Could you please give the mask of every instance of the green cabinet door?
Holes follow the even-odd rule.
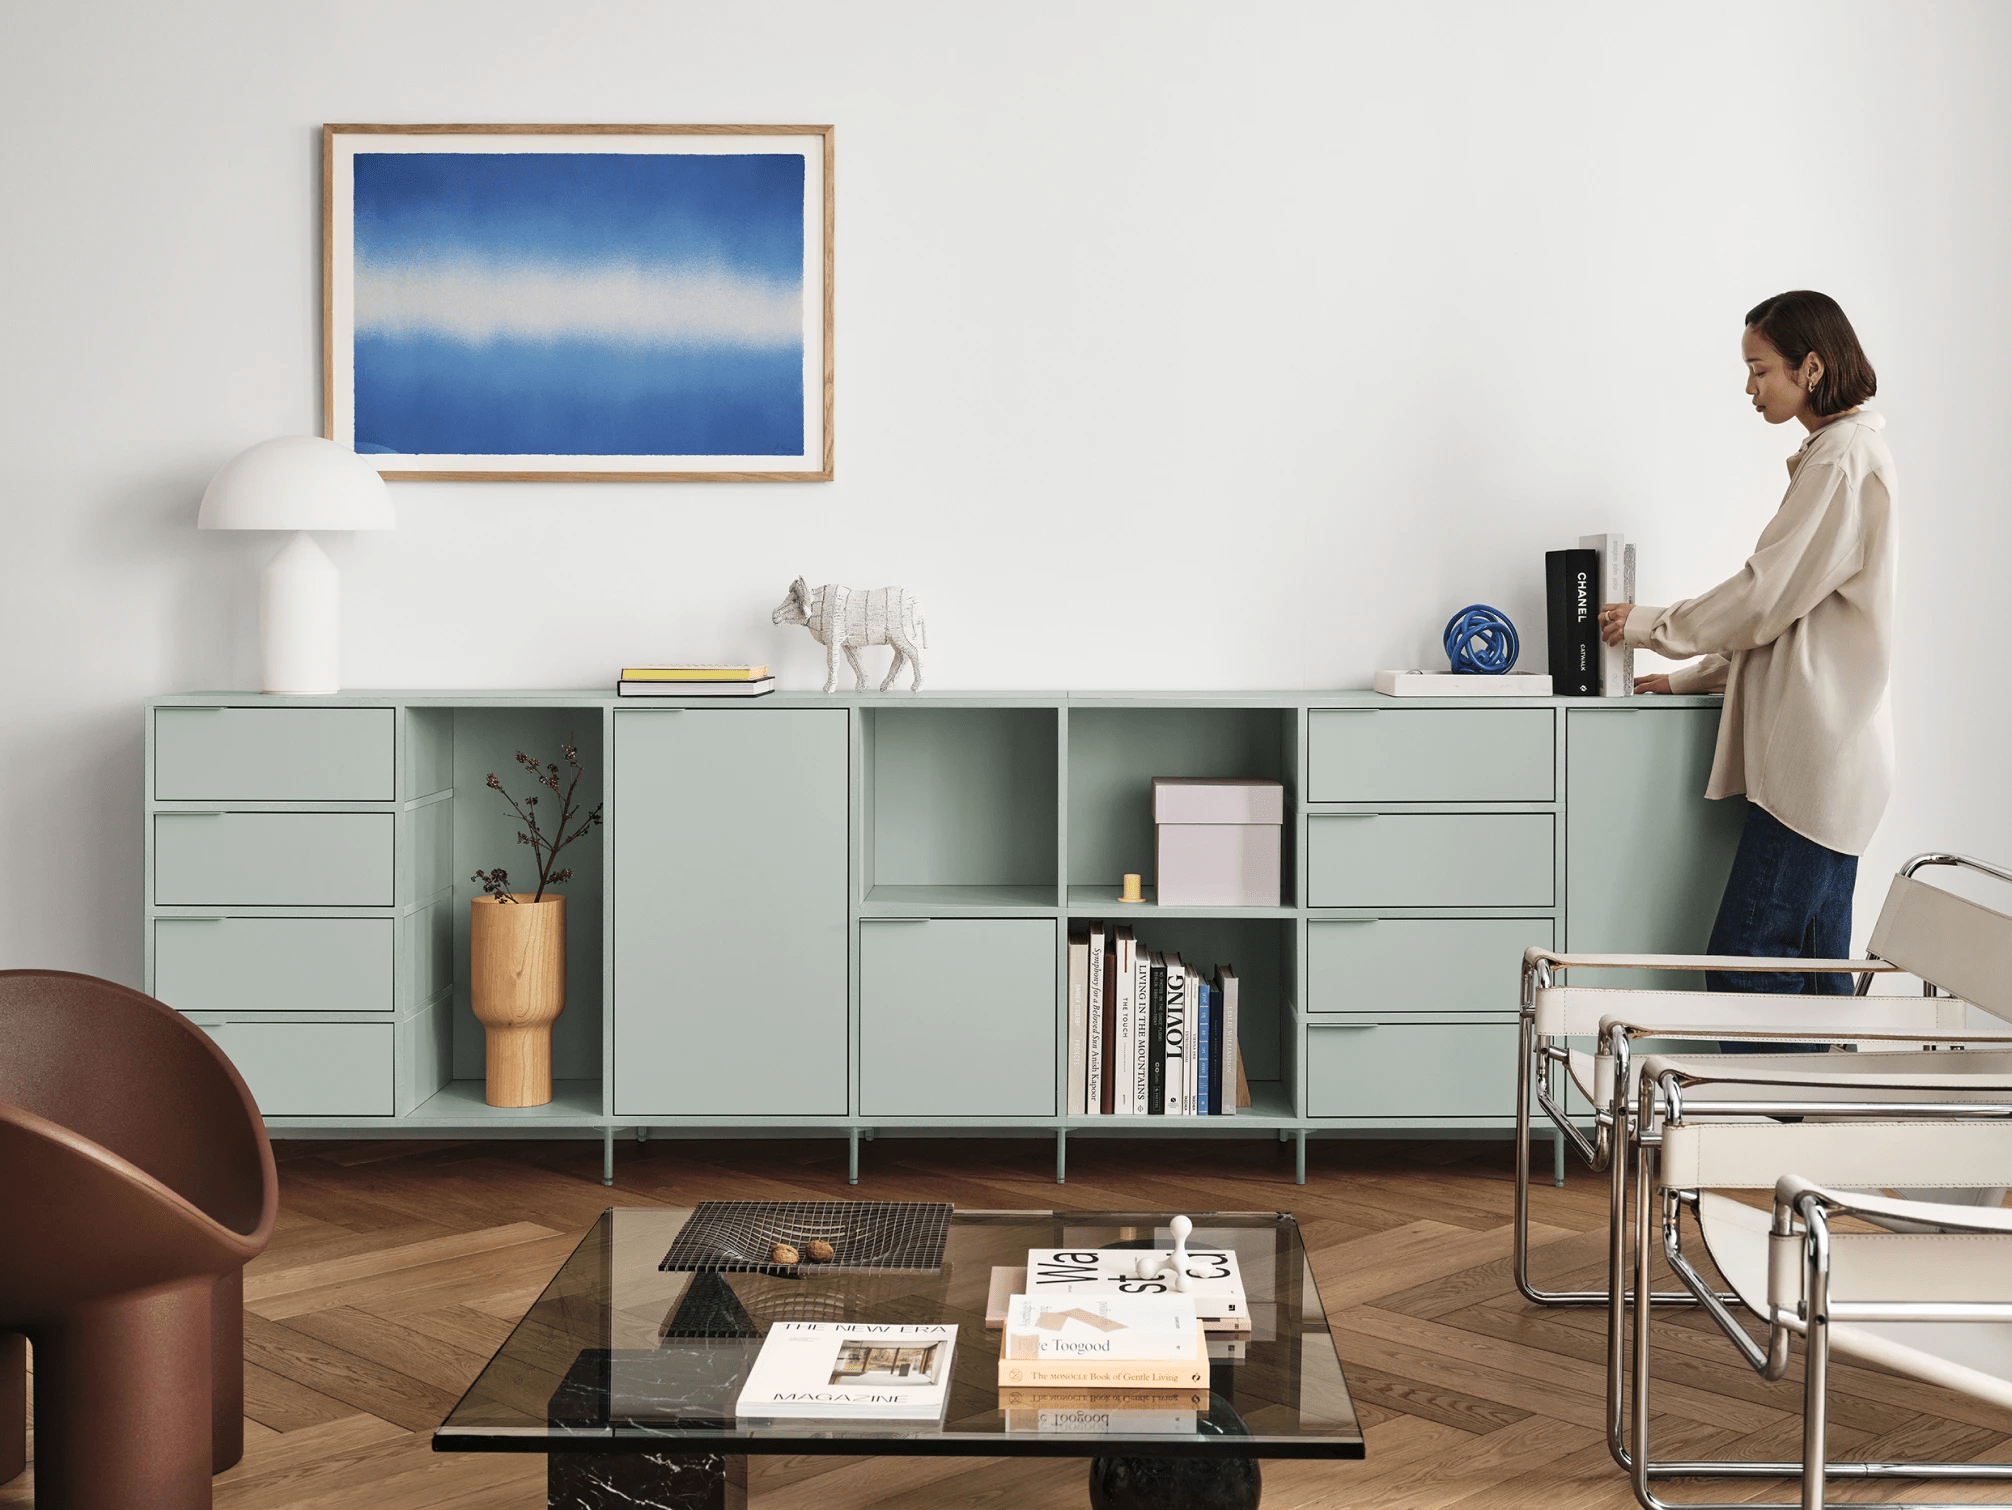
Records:
[[[862,1116],[1052,1116],[1056,1107],[1056,923],[1051,919],[868,919],[860,922],[861,1108]]]
[[[1706,800],[1703,796],[1712,764],[1720,707],[1668,706],[1645,697],[1615,708],[1571,709],[1567,714],[1566,948],[1572,952],[1701,953],[1705,950],[1744,819],[1744,799]],[[1698,990],[1703,976],[1686,972],[1578,972],[1568,982]]]
[[[625,709],[615,712],[614,800],[609,828],[613,857],[613,1104],[617,1117],[692,1115],[843,1115],[847,1109],[848,714],[842,709]]]

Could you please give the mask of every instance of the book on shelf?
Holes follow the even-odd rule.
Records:
[[[1066,1111],[1071,1115],[1081,1115],[1085,1112],[1086,1073],[1088,1046],[1088,935],[1072,929],[1068,936],[1067,1101]]]
[[[1137,1005],[1134,1016],[1135,1034],[1129,1049],[1133,1071],[1137,1110],[1143,1115],[1147,1110],[1148,1062],[1151,996],[1153,985],[1153,956],[1149,951],[1135,949],[1133,965],[1133,990]]]
[[[1192,1362],[1206,1358],[1206,1347],[1193,1301],[1182,1293],[1167,1291],[1154,1294],[1111,1293],[1078,1297],[1030,1297],[1022,1293],[1011,1296],[1001,1344],[1001,1360],[1057,1362],[1103,1362],[1136,1361]]]
[[[1633,604],[1635,600],[1635,549],[1619,532],[1581,536],[1580,547],[1594,551],[1597,558],[1598,602],[1596,609],[1615,603]],[[1600,641],[1598,648],[1600,663],[1600,695],[1610,697],[1633,695],[1634,651],[1629,646],[1611,647]]]
[[[1145,1044],[1145,1078],[1146,1100],[1142,1110],[1155,1115],[1164,1114],[1165,1032],[1169,979],[1168,958],[1163,952],[1154,951],[1149,978],[1150,1002]]]
[[[1205,979],[1196,986],[1200,999],[1198,1040],[1196,1046],[1197,1080],[1197,1113],[1203,1115],[1214,1115],[1217,1108],[1210,1103],[1213,1078],[1211,1074],[1212,1030],[1215,1010],[1212,985]]]
[[[772,1325],[735,1404],[735,1416],[746,1419],[841,1418],[869,1420],[941,1420],[946,1407],[957,1328],[954,1324],[879,1324],[859,1322],[777,1322]]]
[[[1051,1388],[1001,1387],[998,1391],[998,1409],[1005,1414],[1007,1431],[1094,1435],[1099,1436],[1192,1435],[1210,1407],[1207,1389],[1163,1390],[1081,1387]]]
[[[1166,1008],[1160,1050],[1163,1059],[1162,1098],[1159,1108],[1165,1115],[1183,1115],[1185,1111],[1185,1045],[1187,998],[1187,970],[1178,953],[1168,953],[1167,961]]]
[[[1183,1093],[1183,1110],[1185,1115],[1199,1115],[1205,1110],[1200,1100],[1199,1058],[1200,1034],[1200,1016],[1202,1008],[1201,983],[1198,971],[1190,969],[1187,976],[1186,999],[1186,1030],[1183,1045],[1184,1088]]]
[[[1088,1046],[1085,1070],[1085,1115],[1107,1114],[1110,1108],[1103,1089],[1107,1082],[1107,1068],[1111,1025],[1105,1010],[1107,983],[1104,923],[1092,922],[1087,935],[1087,986]]]
[[[769,677],[769,668],[765,665],[718,663],[671,663],[657,666],[626,667],[622,669],[620,679],[629,681],[706,682],[755,681]]]
[[[1548,656],[1554,694],[1560,696],[1598,696],[1600,689],[1600,640],[1598,632],[1598,552],[1585,548],[1545,552]]]
[[[773,676],[751,681],[669,681],[624,679],[617,683],[618,696],[631,697],[691,698],[696,697],[748,698],[763,696],[773,692],[776,685]]]
[[[1131,957],[1135,944],[1129,928],[1121,926],[1115,929],[1115,946],[1111,967],[1111,975],[1115,997],[1115,1041],[1122,1045],[1129,1044],[1135,1029],[1134,1022],[1137,1006],[1132,984]],[[1134,1114],[1135,1093],[1130,1074],[1115,1074],[1113,1115],[1124,1116]]]
[[[1240,1047],[1238,1001],[1238,979],[1232,966],[1224,965],[1217,968],[1216,978],[1223,995],[1223,1037],[1225,1110],[1233,1115],[1236,1108],[1249,1107],[1252,1101]]]
[[[1166,1248],[1145,1252],[1134,1249],[1030,1249],[1022,1295],[1051,1304],[1057,1296],[1077,1297],[1171,1292],[1169,1281],[1140,1279],[1140,1260],[1162,1259],[1161,1268],[1172,1263],[1172,1242],[1169,1236]],[[1208,1246],[1196,1231],[1187,1245],[1189,1290],[1181,1293],[1192,1303],[1198,1319],[1207,1331],[1249,1332],[1252,1324],[1235,1250]]]

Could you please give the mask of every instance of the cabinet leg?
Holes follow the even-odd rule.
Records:
[[[615,1133],[612,1127],[604,1128],[604,1155],[603,1182],[604,1187],[612,1187],[614,1183],[614,1141]]]
[[[1306,1182],[1306,1156],[1307,1134],[1306,1129],[1298,1129],[1296,1133],[1296,1163],[1295,1184],[1303,1186]]]
[[[1288,1141],[1289,1133],[1288,1128],[1280,1127],[1277,1134],[1278,1142],[1282,1144]]]
[[[1058,1128],[1056,1134],[1056,1156],[1055,1183],[1059,1185],[1066,1183],[1066,1142],[1067,1132],[1066,1128]]]
[[[858,1128],[848,1129],[848,1184],[857,1186],[859,1178],[859,1151],[860,1133]]]
[[[642,1126],[638,1126],[635,1131],[636,1141],[639,1146],[646,1144],[649,1136],[649,1128]]]
[[[1562,1188],[1565,1182],[1565,1144],[1562,1132],[1554,1132],[1552,1140],[1554,1187]]]

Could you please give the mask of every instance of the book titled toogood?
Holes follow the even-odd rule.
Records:
[[[941,1420],[946,1406],[957,1326],[779,1322],[772,1326],[736,1403],[735,1415],[744,1419],[835,1418],[870,1420]]]
[[[1001,1348],[1002,1360],[1192,1362],[1203,1356],[1195,1304],[1186,1295],[1173,1293],[1141,1295],[1115,1294],[1035,1299],[1020,1293],[1010,1298]]]

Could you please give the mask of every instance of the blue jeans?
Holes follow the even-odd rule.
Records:
[[[1741,836],[1708,946],[1710,955],[1842,959],[1849,951],[1857,857],[1832,851],[1794,832],[1758,806],[1749,803]],[[1705,974],[1708,991],[1724,992],[1850,995],[1855,988],[1855,977],[1847,973],[1803,973],[1780,971],[1712,971]],[[1813,1048],[1809,1045],[1752,1046],[1728,1043],[1721,1046],[1728,1052],[1791,1052]]]

